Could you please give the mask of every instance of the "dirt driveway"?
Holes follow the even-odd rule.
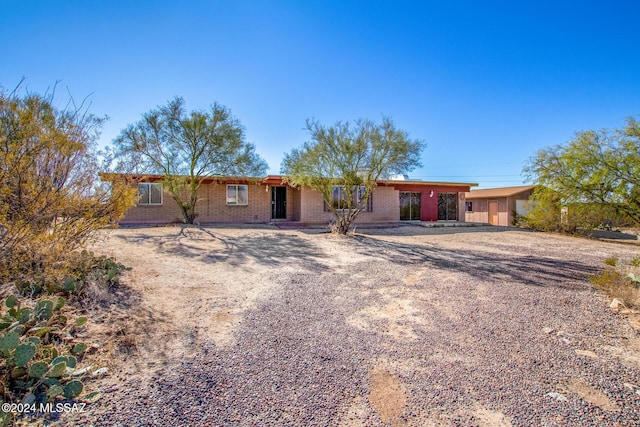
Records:
[[[122,349],[111,375],[93,385],[106,393],[88,412],[72,421],[78,425],[159,426],[263,425],[528,426],[640,425],[640,336],[622,316],[613,314],[586,278],[604,267],[603,259],[614,256],[627,261],[639,255],[637,247],[554,235],[489,228],[427,228],[411,226],[382,230],[359,230],[356,237],[343,238],[310,230],[282,230],[268,227],[205,228],[162,227],[112,230],[94,249],[132,267],[122,281],[135,297],[126,309],[121,309],[118,330],[130,345]]]

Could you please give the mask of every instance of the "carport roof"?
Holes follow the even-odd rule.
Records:
[[[537,186],[533,185],[529,185],[527,186],[501,187],[499,188],[485,189],[474,190],[465,193],[465,198],[468,199],[491,198],[510,197],[533,189]]]

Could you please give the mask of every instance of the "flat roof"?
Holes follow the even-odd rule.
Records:
[[[278,185],[285,185],[286,180],[286,176],[278,175],[268,175],[264,177],[229,176],[216,175],[201,177],[204,182],[216,182],[243,181],[262,182],[263,184]],[[432,181],[410,180],[378,180],[376,184],[383,185],[389,185],[398,186],[402,185],[437,186],[449,186],[472,187],[478,186],[477,183],[442,182]],[[140,180],[159,181],[163,179],[165,175],[159,174],[127,174],[100,172],[99,175],[103,181],[112,181],[119,176],[128,177],[134,180]]]

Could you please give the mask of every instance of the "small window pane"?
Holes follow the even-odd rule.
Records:
[[[237,200],[237,187],[232,185],[228,185],[227,188],[227,204],[231,204],[235,205]]]
[[[332,197],[332,201],[334,209],[341,209],[342,207],[342,190],[340,186],[334,186],[333,189]]]
[[[244,185],[241,185],[237,186],[237,204],[240,205],[247,205],[248,203],[248,186]]]
[[[160,184],[151,184],[149,185],[150,189],[149,196],[150,204],[161,204],[162,202],[162,188]]]
[[[138,193],[139,197],[138,202],[139,205],[162,205],[162,185],[157,183],[138,183]]]
[[[139,184],[138,187],[139,200],[138,203],[141,204],[149,204],[149,188],[148,184]]]

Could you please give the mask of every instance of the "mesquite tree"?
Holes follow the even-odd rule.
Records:
[[[357,120],[352,124],[348,122],[338,122],[332,126],[327,127],[314,120],[307,120],[306,128],[310,135],[311,141],[285,155],[281,170],[290,184],[295,187],[305,186],[321,192],[328,209],[334,213],[336,218],[331,231],[341,234],[346,234],[359,214],[367,208],[367,203],[378,180],[386,178],[390,175],[409,172],[420,165],[420,155],[425,145],[422,141],[409,138],[408,134],[404,131],[396,129],[391,120],[385,117],[380,124],[364,119]]]
[[[544,188],[533,197],[539,200],[540,209],[544,209],[550,203],[544,203],[550,198],[559,205],[573,207],[574,210],[583,208],[589,211],[599,210],[605,215],[610,212],[640,225],[640,123],[634,118],[628,118],[625,126],[621,129],[579,132],[567,145],[550,147],[539,150],[527,163],[524,172],[532,181]],[[598,222],[591,221],[581,226],[588,227],[597,226]],[[534,209],[533,216],[539,213]]]
[[[245,141],[244,128],[226,107],[214,103],[208,111],[193,111],[189,113],[185,111],[183,99],[178,97],[163,106],[146,113],[139,122],[124,129],[114,142],[115,146],[114,156],[117,162],[115,168],[116,172],[160,174],[164,176],[162,183],[180,208],[186,223],[193,223],[197,215],[196,207],[198,202],[197,193],[204,177],[215,175],[232,175],[257,176],[264,175],[267,167],[266,163],[255,151],[255,147]]]

